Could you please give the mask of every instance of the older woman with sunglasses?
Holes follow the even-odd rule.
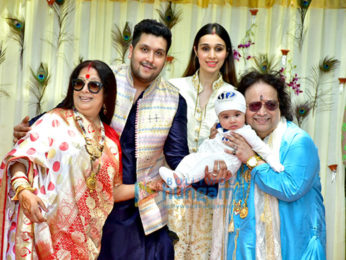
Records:
[[[99,255],[102,228],[107,217],[113,207],[114,200],[121,200],[126,198],[126,185],[122,185],[122,175],[121,154],[118,136],[112,128],[108,125],[111,121],[114,111],[116,94],[116,81],[112,71],[104,62],[94,60],[84,62],[78,65],[71,74],[67,94],[65,98],[58,108],[52,110],[37,120],[25,137],[19,140],[12,150],[6,157],[0,167],[1,195],[1,206],[4,210],[0,216],[1,234],[1,259],[37,259],[94,259]]]
[[[226,205],[226,211],[223,207],[214,214],[214,221],[218,224],[213,226],[213,246],[212,259],[325,259],[326,234],[325,225],[325,212],[321,191],[319,158],[317,149],[310,136],[292,122],[293,117],[291,113],[290,97],[285,91],[285,83],[278,74],[262,74],[258,72],[251,72],[242,77],[237,90],[244,94],[247,106],[246,115],[246,121],[271,148],[284,166],[285,170],[279,173],[272,170],[269,165],[259,158],[247,143],[240,135],[234,134],[228,137],[226,144],[237,150],[236,155],[244,164],[234,177],[227,184],[230,191],[217,201],[222,205]]]

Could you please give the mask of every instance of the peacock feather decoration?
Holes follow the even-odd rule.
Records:
[[[9,97],[8,91],[7,93],[5,90],[4,90],[0,88],[0,97],[3,96]]]
[[[310,5],[312,0],[297,0],[298,2],[298,11],[300,20],[300,24],[298,25],[297,26],[296,38],[298,41],[299,48],[301,49],[303,44],[304,36],[304,25],[306,14]]]
[[[322,60],[321,61],[319,65],[319,68],[321,73],[328,73],[336,69],[340,62],[337,59],[333,58],[328,58],[327,56]]]
[[[298,103],[295,107],[295,114],[299,127],[301,127],[303,122],[307,117],[310,113],[312,109],[312,103],[308,101],[303,101],[305,102]]]
[[[36,99],[36,114],[39,114],[43,112],[41,111],[42,105],[42,100],[49,82],[50,75],[49,74],[48,68],[46,64],[41,62],[40,66],[39,67],[36,71],[36,72],[31,68],[32,79],[30,81],[30,89]]]
[[[3,44],[4,43],[0,42],[0,66],[5,60],[5,54],[6,50],[7,49],[3,48]]]
[[[170,29],[172,29],[175,25],[181,21],[182,14],[182,10],[177,8],[176,5],[169,1],[169,2],[165,9],[164,7],[162,10],[156,9],[156,12],[157,10],[159,16],[160,22],[164,24]],[[172,64],[175,58],[174,57],[174,56],[168,54],[166,58],[166,60],[168,64]]]
[[[164,10],[159,10],[157,9],[160,19],[161,22],[171,29],[181,20],[182,11],[181,9],[177,9],[175,5],[170,1],[167,6]]]
[[[10,37],[19,43],[20,47],[20,61],[21,67],[23,64],[23,60],[24,44],[25,24],[24,20],[22,20],[18,18],[8,17],[10,18],[6,18],[9,26],[10,27],[11,35]]]
[[[7,49],[3,48],[3,44],[4,43],[0,42],[0,66],[5,60],[5,54],[6,50]],[[0,87],[0,96],[9,96],[9,95],[4,89],[3,91]]]
[[[68,25],[71,15],[74,11],[74,1],[68,0],[54,0],[56,1],[52,1],[48,2],[49,6],[53,9],[56,15],[58,22],[58,27],[57,46],[58,50],[62,43],[66,42],[70,42],[73,40],[73,36],[65,31],[67,31],[66,25],[67,26]]]
[[[123,29],[121,30],[115,23],[114,28],[112,31],[112,44],[115,49],[121,57],[121,59],[117,59],[115,60],[119,60],[123,63],[125,63],[125,56],[128,49],[131,43],[132,39],[132,31],[128,22],[127,21]]]
[[[314,113],[317,109],[321,110],[329,110],[332,102],[328,101],[332,91],[331,91],[329,86],[330,80],[329,74],[336,69],[340,62],[336,59],[326,57],[320,60],[319,65],[312,67],[312,76],[307,79],[309,87],[306,88],[305,91],[312,103],[312,110]]]
[[[273,57],[268,57],[268,55],[266,54],[262,54],[258,56],[254,56],[253,59],[255,64],[254,68],[260,72],[263,73],[267,73],[271,71],[274,71],[278,63]]]

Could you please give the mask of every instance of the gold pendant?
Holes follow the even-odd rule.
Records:
[[[249,207],[245,206],[241,208],[240,213],[240,218],[244,219],[245,218],[247,217],[248,213],[248,208]]]
[[[88,188],[89,188],[91,192],[96,188],[96,175],[93,171],[90,176],[87,179],[86,184]]]
[[[101,155],[102,154],[100,150],[96,147],[94,146],[96,145],[88,144],[87,142],[86,147],[86,149],[89,155],[90,155],[95,159],[99,158]]]
[[[234,232],[234,223],[232,219],[231,222],[229,224],[228,228],[228,232],[232,232],[230,233]]]
[[[237,215],[240,213],[241,205],[241,200],[237,201],[239,202],[235,202],[234,206],[234,210],[236,216]]]

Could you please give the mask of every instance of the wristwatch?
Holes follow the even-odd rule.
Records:
[[[252,156],[247,160],[246,165],[249,167],[247,168],[251,168],[251,169],[257,166],[258,165],[258,161],[262,159],[259,156],[255,155],[253,156]]]

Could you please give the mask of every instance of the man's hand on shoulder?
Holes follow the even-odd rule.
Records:
[[[25,136],[27,132],[31,130],[31,127],[29,125],[29,116],[26,116],[19,124],[15,126],[13,130],[13,134],[14,138],[13,139],[13,143],[15,143],[21,138]]]

